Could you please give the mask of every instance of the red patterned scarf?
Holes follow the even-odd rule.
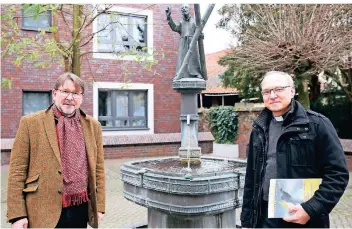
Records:
[[[68,207],[72,205],[78,205],[88,201],[88,195],[87,191],[88,183],[88,165],[86,152],[84,139],[82,129],[80,123],[80,112],[77,110],[69,115],[64,114],[59,111],[55,105],[52,106],[55,118],[58,122],[56,127],[60,150],[62,167],[63,185],[63,207]]]

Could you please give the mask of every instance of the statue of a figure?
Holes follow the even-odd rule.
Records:
[[[169,25],[172,30],[180,34],[180,40],[177,59],[176,72],[181,68],[184,59],[190,46],[191,41],[196,29],[196,24],[194,20],[190,15],[190,10],[188,5],[183,5],[181,9],[182,15],[183,17],[179,24],[176,24],[171,17],[171,11],[170,7],[167,8],[166,13],[167,20]],[[188,66],[183,74],[177,76],[172,80],[178,80],[182,78],[196,78],[203,79],[201,72],[199,56],[198,46],[196,45],[191,56]]]

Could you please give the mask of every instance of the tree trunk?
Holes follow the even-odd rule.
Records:
[[[65,72],[71,72],[71,67],[68,53],[64,51],[67,49],[61,44],[61,43],[59,35],[59,31],[57,30],[56,29],[53,33],[54,41],[55,39],[57,46],[65,53],[62,53],[63,58],[64,60]],[[58,28],[58,15],[57,10],[55,7],[52,11],[52,16],[53,22],[52,26]]]
[[[82,16],[83,12],[82,10],[83,6],[82,5],[74,4],[73,7],[73,28],[72,33],[73,43],[72,52],[73,50],[72,59],[72,71],[75,75],[80,76],[80,29],[82,25]]]
[[[349,68],[347,72],[347,81],[349,85],[348,87],[349,89],[347,95],[350,101],[352,102],[352,68]]]
[[[298,101],[307,109],[311,108],[310,107],[310,104],[308,88],[308,81],[303,79],[302,79],[298,81],[297,91],[298,95]]]
[[[312,75],[311,77],[309,86],[310,90],[309,95],[309,100],[311,101],[315,101],[318,97],[319,99],[320,93],[320,87],[319,76],[317,75]]]

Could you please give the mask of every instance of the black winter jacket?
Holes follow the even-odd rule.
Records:
[[[349,175],[346,164],[345,156],[337,134],[330,120],[324,116],[311,110],[305,110],[301,104],[293,100],[291,108],[283,122],[283,131],[277,142],[277,178],[322,178],[322,183],[311,199],[301,205],[311,218],[305,226],[318,228],[329,227],[329,214],[342,196],[349,180]],[[272,112],[265,108],[254,122],[248,147],[248,152],[246,174],[241,217],[242,227],[255,227],[262,212],[261,200],[268,146],[268,130],[270,121],[272,118]]]

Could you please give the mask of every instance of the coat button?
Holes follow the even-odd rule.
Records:
[[[256,215],[256,210],[253,211],[254,215]]]
[[[59,189],[58,192],[60,195],[62,193]]]
[[[61,174],[62,173],[61,170],[58,170],[58,173]]]

